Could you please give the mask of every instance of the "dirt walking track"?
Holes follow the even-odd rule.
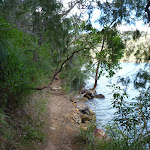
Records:
[[[70,102],[69,97],[63,93],[62,89],[61,88],[60,89],[61,85],[59,78],[55,79],[53,84],[52,85],[52,89],[54,89],[55,90],[51,90],[51,95],[49,99],[49,120],[50,128],[48,133],[47,144],[45,150],[79,150],[79,148],[76,142],[77,136],[78,132],[79,134],[79,129],[72,120],[73,108],[72,102]]]

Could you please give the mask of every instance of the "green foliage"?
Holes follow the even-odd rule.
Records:
[[[25,126],[23,130],[24,134],[24,140],[28,142],[32,142],[30,141],[35,140],[43,141],[44,139],[44,132],[43,134],[39,133],[39,131],[38,130],[31,127],[31,125],[26,125],[28,126]]]
[[[85,64],[84,66],[86,59],[87,58],[82,58],[82,56],[79,56],[79,55],[75,57],[67,64],[66,65],[64,69],[61,74],[61,78],[63,79],[65,83],[66,91],[70,92],[75,90],[76,91],[82,90],[80,89],[82,88],[84,84],[86,79],[88,78],[88,74],[90,73],[90,70],[85,70],[84,71],[83,66],[85,67]]]
[[[138,63],[145,63],[149,62],[149,53],[150,55],[149,46],[150,48],[149,42],[146,41],[149,41],[149,34],[145,32],[141,32],[137,30],[136,31],[132,31],[126,32],[122,34],[122,37],[126,43],[127,47],[126,45],[125,52],[125,60],[130,62],[132,61]]]
[[[0,135],[1,133],[0,140],[0,149],[25,149],[29,150],[33,149],[37,149],[37,146],[41,143],[43,144],[46,134],[45,134],[47,126],[46,121],[48,113],[47,108],[47,98],[42,98],[44,97],[46,93],[42,92],[44,93],[38,92],[40,93],[33,94],[28,97],[29,98],[25,97],[26,101],[30,101],[20,108],[22,109],[18,109],[10,115],[11,114],[5,114],[2,110],[0,113]]]
[[[27,101],[26,96],[31,92],[31,88],[41,84],[47,83],[45,78],[50,77],[52,73],[51,73],[54,69],[50,66],[53,64],[48,61],[52,58],[45,53],[49,53],[49,44],[44,44],[40,47],[38,47],[37,39],[26,34],[14,28],[2,18],[0,18],[1,25],[0,26],[0,100],[1,98],[0,105],[0,135],[1,133],[0,142],[0,149],[15,149],[19,148],[26,147],[26,149],[33,149],[33,145],[38,141],[39,142],[44,141],[45,135],[41,130],[44,124],[41,120],[41,116],[44,118],[41,113],[46,109],[44,101],[38,103],[36,98],[36,105],[33,106],[31,110],[34,108],[34,113],[38,113],[39,116],[36,116],[37,120],[33,119],[33,116],[28,115],[23,112],[21,117],[17,115],[17,108],[22,109],[26,101]]]
[[[114,93],[114,97],[113,106],[118,109],[117,114],[115,120],[114,119],[115,123],[114,125],[110,125],[109,131],[113,132],[111,133],[110,133],[114,140],[116,140],[120,139],[124,141],[124,145],[126,149],[147,149],[149,145],[149,124],[150,120],[149,114],[150,94],[150,88],[147,84],[147,86],[144,85],[149,81],[149,79],[144,77],[149,77],[145,71],[144,75],[141,71],[137,74],[135,81],[136,79],[136,88],[142,88],[142,90],[140,90],[140,95],[136,97],[130,102],[127,101],[127,94],[123,92],[121,91],[120,87],[114,89],[119,89]]]
[[[110,77],[114,75],[115,74],[115,70],[120,68],[119,65],[119,60],[123,57],[125,45],[122,40],[122,39],[119,34],[117,30],[116,29],[112,29],[108,27],[105,27],[101,32],[103,39],[104,46],[102,48],[102,43],[100,49],[96,54],[96,56],[100,63],[99,76],[100,77],[103,72],[106,71],[108,72]]]
[[[26,68],[25,61],[22,60],[23,56],[23,54],[21,54],[22,38],[22,34],[20,33],[15,29],[7,31],[8,30],[1,31],[0,39],[1,51],[0,59],[1,61],[1,66],[0,70],[1,76],[0,81],[1,83],[0,88],[2,92],[3,96],[2,94],[1,97],[5,97],[4,96],[8,98],[11,96],[12,100],[13,99],[13,95],[17,95],[18,94],[22,91],[26,89],[26,86],[29,81],[29,75],[28,77],[29,70],[30,69]],[[7,24],[1,17],[1,22],[5,25],[1,26],[1,29],[10,27],[9,26],[9,24]],[[4,106],[3,101],[1,101],[1,106]],[[24,77],[26,78],[24,81]],[[15,37],[13,36],[16,35]]]
[[[82,148],[80,149],[89,150],[135,150],[133,149],[141,150],[143,149],[143,145],[142,144],[135,141],[134,142],[134,143],[129,146],[127,143],[129,144],[126,135],[122,133],[120,129],[118,129],[116,125],[108,126],[107,127],[107,133],[109,137],[108,139],[99,139],[94,136],[95,125],[91,124],[88,128],[87,131],[82,130],[81,128],[80,133],[78,136],[78,137],[80,141],[79,145],[80,144]],[[124,138],[121,137],[124,136]]]
[[[103,27],[106,25],[113,26],[115,27],[123,22],[129,24],[133,24],[139,19],[144,20],[145,24],[147,21],[147,20],[146,16],[144,12],[146,5],[149,2],[146,0],[125,0],[119,0],[105,1],[107,2],[102,1],[98,1],[94,0],[89,3],[89,1],[84,0],[81,5],[83,5],[83,7],[89,8],[89,11],[92,13],[95,8],[96,5],[98,7],[96,8],[100,10],[99,14],[99,18],[98,20],[99,24]],[[89,16],[89,20],[91,19]],[[84,2],[84,5],[83,4]]]
[[[107,61],[111,62],[115,64],[116,63],[118,63],[119,59],[121,59],[123,56],[124,51],[123,51],[125,47],[125,46],[117,30],[116,29],[104,28],[104,39],[106,39],[107,47],[106,45],[106,49],[105,47],[104,50],[105,54],[106,52],[105,57],[104,59],[108,59]]]
[[[146,86],[148,82],[149,80],[150,82],[150,71],[147,71],[140,69],[137,73],[134,80],[134,87],[137,89],[142,88],[146,88]],[[150,67],[147,66],[146,68],[149,69]]]
[[[80,142],[79,144],[85,148],[86,147],[88,147],[88,149],[93,149],[94,147],[94,145],[95,141],[94,143],[95,138],[94,135],[94,131],[96,126],[92,123],[88,126],[87,131],[84,131],[81,127],[80,132],[78,136],[78,138]]]
[[[41,78],[45,76],[49,77],[51,76],[55,66],[54,66],[53,62],[49,61],[53,58],[49,55],[50,51],[49,49],[50,45],[45,43],[40,47],[39,48],[37,42],[36,38],[29,37],[28,35],[22,32],[17,29],[8,29],[1,31],[0,38],[0,75],[1,73],[0,80],[0,87],[1,91],[2,91],[0,96],[3,100],[0,102],[1,104],[1,108],[6,106],[11,106],[12,109],[15,105],[15,107],[21,103],[21,95],[29,92],[31,87],[35,86],[38,84],[40,85]],[[10,28],[11,26],[7,23],[1,18],[1,29]],[[46,83],[42,79],[42,84]]]
[[[7,144],[9,146],[7,147],[8,149],[10,144],[11,145],[12,140],[13,142],[13,137],[15,133],[14,133],[12,125],[11,125],[13,123],[10,117],[3,113],[4,112],[0,110],[0,128],[1,126],[0,132],[0,136],[1,134],[0,139],[1,139],[0,142],[0,147],[1,149],[5,149]],[[11,124],[10,123],[7,122],[11,122]]]
[[[47,84],[49,83],[48,78],[50,78],[54,72],[58,70],[66,59],[77,50],[81,50],[79,54],[75,57],[73,57],[66,63],[64,65],[63,71],[61,75],[65,82],[64,84],[67,91],[78,90],[82,87],[85,80],[91,69],[92,61],[90,51],[96,48],[99,43],[102,43],[103,38],[105,41],[105,45],[102,51],[96,53],[96,59],[101,60],[100,67],[101,65],[100,75],[104,70],[108,71],[110,76],[114,75],[114,70],[118,68],[118,61],[123,55],[124,45],[116,30],[106,27],[102,32],[93,29],[90,21],[85,22],[81,21],[79,17],[75,16],[68,18],[66,16],[68,12],[66,10],[66,15],[62,9],[62,3],[55,0],[48,1],[36,0],[38,1],[29,0],[19,1],[13,0],[6,1],[0,1],[0,10],[2,17],[0,17],[0,92],[1,90],[0,97],[1,100],[0,105],[1,109],[0,118],[0,122],[2,125],[2,132],[3,136],[1,141],[8,142],[6,149],[10,148],[15,149],[17,145],[10,144],[16,135],[14,133],[12,129],[16,127],[11,118],[7,115],[5,113],[15,109],[18,105],[22,104],[23,100],[22,97],[26,96],[30,91],[29,89],[37,85]],[[102,3],[99,1],[97,6],[101,11],[99,23],[104,26],[106,25],[115,26],[123,21],[130,23],[135,21],[129,17],[134,14],[138,18],[142,15],[142,11],[146,2],[141,0],[135,1],[113,0],[115,1]],[[38,126],[35,127],[33,118],[29,115],[25,115],[25,119],[20,122],[18,121],[21,128],[20,136],[24,138],[25,142],[30,143],[37,140],[43,140],[44,136],[38,132]],[[138,87],[141,82],[138,82],[139,77],[143,79],[142,85],[143,83],[144,86],[146,78],[150,75],[142,72],[137,75],[135,82]],[[90,134],[92,130],[88,129],[88,133],[85,137],[89,136],[88,141],[89,143],[91,140],[91,149],[95,148],[95,145],[92,145],[94,135]],[[38,114],[45,109],[41,104],[34,105],[38,110]],[[119,101],[118,106],[123,113],[127,110],[120,106],[124,103]],[[119,98],[123,101],[123,97],[119,94],[114,95],[116,102]],[[134,39],[139,38],[140,34],[137,30],[133,35]],[[135,55],[140,57],[140,48]],[[82,1],[81,4],[85,4],[89,1]],[[89,20],[90,16],[92,11],[89,11]],[[27,120],[27,124],[23,125],[23,124]],[[128,11],[133,9],[137,11]],[[21,29],[14,28],[16,26]],[[143,99],[143,97],[139,97],[139,99]],[[129,113],[131,109],[127,109]]]

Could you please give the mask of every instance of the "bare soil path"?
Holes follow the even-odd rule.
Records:
[[[72,103],[70,101],[68,96],[64,94],[61,88],[61,82],[58,77],[57,77],[52,85],[51,95],[49,99],[49,119],[48,117],[50,128],[48,132],[47,145],[45,149],[46,150],[79,150],[78,144],[76,142],[78,132],[79,134],[79,129],[75,123],[72,119],[73,109],[74,109]]]

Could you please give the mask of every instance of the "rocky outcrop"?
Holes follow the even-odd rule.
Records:
[[[84,123],[95,122],[96,120],[96,119],[95,115],[91,115],[83,114],[81,117],[82,123]]]
[[[72,102],[74,107],[73,109],[74,113],[73,112],[72,120],[78,124],[82,129],[86,131],[90,123],[93,122],[93,124],[96,120],[95,113],[90,109],[89,108],[86,103],[82,100],[82,97],[80,93],[79,95],[75,96],[74,95],[74,100],[72,96],[70,100]]]
[[[73,104],[74,105],[74,109],[73,118],[72,116],[73,121],[77,123],[80,127],[82,130],[87,131],[89,126],[90,124],[91,126],[91,122],[96,127],[95,120],[96,122],[96,119],[95,112],[89,108],[85,102],[89,99],[93,98],[97,98],[102,99],[106,97],[102,94],[94,94],[92,91],[88,90],[82,90],[79,95],[73,96],[71,97],[70,100]],[[95,137],[101,140],[101,139],[110,140],[110,139],[106,133],[101,129],[99,129],[95,128],[94,132],[93,133]]]
[[[84,95],[82,94],[77,94],[79,95],[72,96],[70,99],[70,101],[75,102],[73,103],[82,102],[80,101],[84,102],[88,101],[88,98],[84,97]]]
[[[84,89],[82,89],[80,93],[81,95],[82,93],[82,96],[87,98],[88,99],[89,99],[97,98],[102,99],[106,97],[102,94],[96,94],[95,95],[96,91]]]
[[[89,109],[89,115],[91,115],[91,116],[95,115],[95,111],[94,113],[93,110]]]
[[[78,104],[76,106],[79,111],[84,114],[89,114],[89,107],[83,102],[79,102],[75,103]]]
[[[83,96],[89,99],[93,99],[94,98],[94,94],[93,91],[85,89],[82,89],[80,93],[81,94],[83,94]]]
[[[106,97],[102,94],[98,94],[94,95],[94,98],[97,98],[102,99]]]
[[[82,123],[82,118],[81,120],[80,114],[76,113],[73,113],[73,117],[72,118],[75,122],[79,124]]]
[[[81,117],[82,123],[85,123],[85,121],[89,121],[90,120],[90,116],[86,114],[83,114]]]

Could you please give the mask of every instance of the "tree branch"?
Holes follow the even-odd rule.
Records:
[[[39,87],[33,88],[31,89],[38,90],[42,90],[46,88],[50,88],[50,87],[58,73],[60,73],[65,63],[69,60],[74,56],[74,54],[78,53],[84,50],[89,50],[95,45],[92,45],[92,46],[84,48],[82,48],[79,50],[74,51],[70,56],[63,61],[58,71],[55,71],[55,72],[48,86]]]
[[[81,2],[81,0],[79,0],[75,2],[74,5],[71,6],[68,10],[61,14],[62,17],[67,15],[76,5],[77,4]]]
[[[63,62],[60,67],[60,68],[53,76],[51,81],[49,85],[50,86],[58,73],[62,70],[64,64],[74,56],[74,54],[78,53],[83,50],[87,49],[91,49],[92,46],[88,48],[83,48],[79,50],[75,51],[65,60]]]

